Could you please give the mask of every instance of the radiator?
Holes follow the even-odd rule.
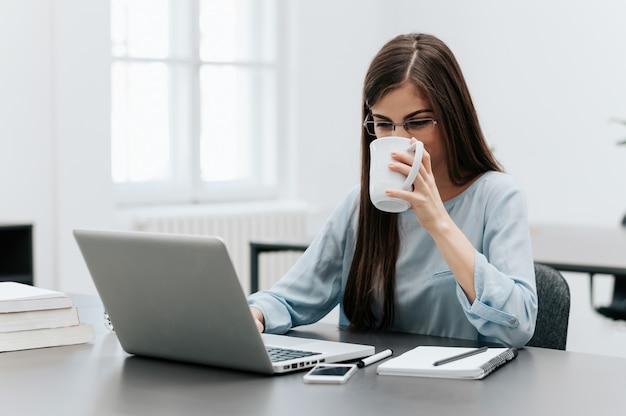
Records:
[[[299,205],[294,207],[286,207],[262,209],[250,209],[210,210],[204,213],[200,208],[185,211],[136,215],[133,228],[140,231],[219,236],[224,240],[245,294],[250,292],[250,258],[249,241],[254,240],[272,239],[290,241],[304,241],[307,237],[308,209]],[[302,254],[301,252],[277,252],[273,253],[262,253],[259,258],[259,289],[268,288],[286,272]]]

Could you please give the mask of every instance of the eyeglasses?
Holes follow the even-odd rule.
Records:
[[[396,127],[401,126],[410,134],[413,135],[429,133],[433,131],[438,122],[432,118],[428,118],[410,119],[401,123],[395,123],[388,121],[382,121],[372,120],[370,114],[366,119],[363,124],[369,134],[378,138],[392,135],[395,131]]]

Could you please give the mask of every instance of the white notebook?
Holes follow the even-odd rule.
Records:
[[[434,365],[438,361],[443,360],[463,353],[472,351],[477,348],[429,346],[419,346],[383,363],[378,366],[377,371],[378,375],[389,375],[468,379],[481,379],[517,356],[517,350],[513,348],[498,347],[488,348],[486,351],[444,364]]]

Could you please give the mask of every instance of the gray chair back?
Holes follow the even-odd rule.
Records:
[[[535,272],[537,288],[538,304],[538,314],[536,324],[535,333],[527,345],[532,346],[562,350],[566,349],[570,307],[570,291],[567,282],[560,272],[551,267],[541,264],[535,263]]]

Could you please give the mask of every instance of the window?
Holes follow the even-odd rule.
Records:
[[[268,197],[275,193],[278,174],[275,156],[277,147],[278,25],[276,1],[240,0],[111,0],[111,38],[112,50],[111,83],[112,178],[119,193],[121,203],[188,202],[227,200]]]

